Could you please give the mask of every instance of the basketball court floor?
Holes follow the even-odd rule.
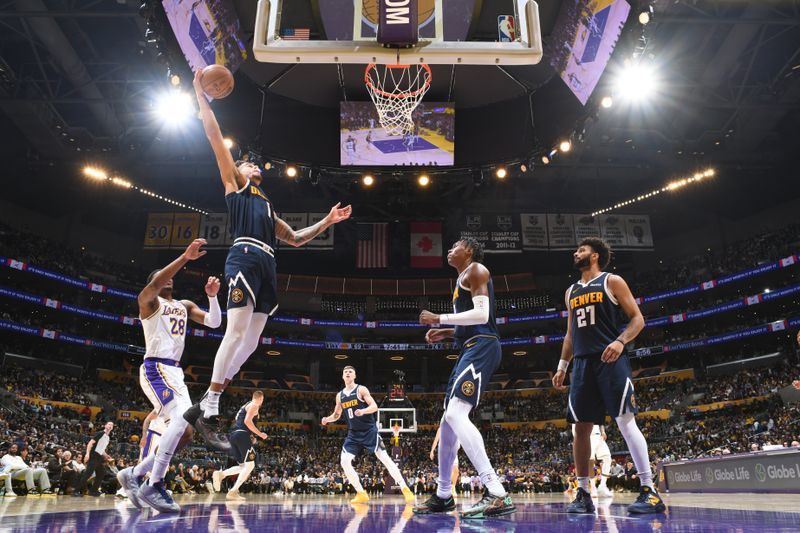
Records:
[[[800,532],[800,508],[798,495],[726,494],[686,494],[664,495],[669,508],[667,514],[650,516],[629,516],[624,507],[635,499],[633,494],[617,495],[614,499],[600,501],[595,515],[568,515],[563,511],[568,498],[561,494],[515,495],[516,513],[502,518],[483,520],[462,520],[452,514],[415,516],[399,496],[374,497],[368,505],[351,506],[345,498],[329,496],[248,495],[244,502],[226,502],[223,495],[207,495],[177,496],[183,511],[177,515],[163,515],[151,510],[138,510],[126,501],[107,496],[98,498],[36,497],[0,500],[0,531],[17,532],[32,531],[69,532],[137,531],[152,532],[172,531],[249,532],[275,531],[324,533],[419,532],[424,531],[441,532],[595,532],[681,532],[685,531],[718,532]]]

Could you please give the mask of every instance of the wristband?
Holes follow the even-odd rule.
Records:
[[[566,372],[567,369],[569,365],[569,361],[568,360],[560,359],[558,365],[557,371],[561,371]]]
[[[620,342],[623,346],[624,348],[626,345],[626,343],[622,340],[620,338],[616,338],[614,342]]]

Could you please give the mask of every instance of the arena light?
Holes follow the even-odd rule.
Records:
[[[515,356],[523,356],[527,355],[527,351],[514,351],[513,354]]]
[[[129,189],[133,188],[133,184],[127,180],[118,177],[114,177],[110,179],[111,183],[115,185],[120,187]]]
[[[374,184],[375,178],[371,175],[364,175],[362,178],[362,184],[366,187],[370,187]]]
[[[570,151],[572,146],[570,140],[567,139],[563,140],[559,143],[559,149],[562,153],[566,153]]]
[[[639,13],[638,18],[639,24],[646,25],[652,20],[654,12],[652,5],[648,5],[647,7],[642,9]]]
[[[505,179],[507,176],[507,171],[504,167],[500,167],[498,168],[497,168],[495,173],[497,178],[500,179]]]
[[[656,88],[656,78],[654,70],[650,66],[640,63],[628,65],[619,75],[616,81],[616,93],[629,101],[641,101],[653,95]]]
[[[234,146],[234,142],[231,138],[227,138],[227,137],[223,139],[223,142],[226,148],[230,150]]]
[[[424,174],[423,174],[418,177],[418,184],[422,187],[427,187],[430,183],[430,179],[428,175]]]
[[[335,359],[344,360],[344,359],[348,359],[350,356],[345,353],[338,353],[332,357]]]
[[[267,353],[268,356],[277,356],[281,355],[281,352],[276,350],[268,350]]]
[[[86,166],[83,170],[84,175],[91,178],[99,180],[107,180],[108,178],[106,172],[98,168],[90,166]]]
[[[296,177],[298,174],[298,168],[292,165],[288,165],[290,166],[287,166],[285,172],[287,177],[292,178]]]
[[[448,354],[446,357],[446,359],[451,360],[457,360],[458,358],[458,354]]]
[[[544,155],[542,155],[541,160],[544,165],[546,165],[550,164],[551,160],[549,156],[546,154]]]
[[[175,74],[171,74],[169,79],[172,86],[177,87],[180,85],[181,81],[179,75]]]
[[[404,356],[400,355],[395,355],[390,357],[390,360],[395,361],[400,361],[404,360]]]
[[[178,126],[188,121],[188,119],[194,115],[194,105],[191,96],[188,92],[176,90],[170,90],[160,96],[156,104],[155,110],[163,122],[168,126],[173,127]]]
[[[612,107],[613,105],[613,100],[611,96],[604,96],[601,100],[600,104],[603,108],[607,109]]]
[[[716,172],[712,167],[701,172],[698,172],[688,177],[677,179],[670,182],[660,188],[627,200],[618,203],[612,206],[591,213],[592,217],[625,207],[638,202],[651,198],[660,194],[680,190],[692,184],[714,176]]]

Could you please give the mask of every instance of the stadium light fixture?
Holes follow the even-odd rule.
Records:
[[[606,109],[611,108],[613,104],[613,100],[612,97],[607,95],[602,98],[600,104],[601,102],[601,107],[605,108]]]
[[[427,187],[430,183],[430,179],[428,175],[427,174],[423,174],[418,177],[418,184],[422,187]]]
[[[370,187],[374,184],[375,180],[373,176],[368,174],[362,177],[362,184],[366,187]]]
[[[345,360],[349,358],[350,357],[346,354],[336,354],[334,357],[335,359],[340,360]]]
[[[223,142],[226,148],[230,150],[231,149],[232,149],[234,145],[234,141],[230,138],[227,137],[223,139]]]
[[[628,101],[639,102],[648,98],[653,95],[656,89],[657,83],[655,72],[650,66],[640,63],[628,65],[618,76],[616,82],[616,93]]]
[[[566,139],[561,141],[559,145],[559,149],[562,153],[566,153],[570,151],[572,147],[571,142],[570,140]]]
[[[156,113],[167,126],[172,127],[179,126],[187,122],[194,113],[194,105],[191,96],[188,92],[173,89],[162,94],[157,100],[155,108]]]
[[[285,172],[287,177],[291,178],[295,178],[298,174],[298,168],[292,165],[288,165],[290,166],[287,166]]]
[[[91,178],[100,180],[104,180],[108,179],[107,174],[101,169],[94,167],[90,166],[86,166],[83,170],[84,175]]]
[[[496,177],[501,180],[506,178],[507,176],[507,170],[503,167],[498,167],[496,170]]]

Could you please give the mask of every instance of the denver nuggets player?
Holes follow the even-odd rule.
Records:
[[[132,503],[141,509],[143,501],[161,512],[178,512],[180,508],[166,491],[162,481],[172,456],[182,440],[186,443],[192,434],[185,435],[189,426],[182,415],[192,404],[180,364],[189,320],[214,328],[221,324],[221,310],[217,300],[220,283],[216,277],[209,277],[205,290],[209,300],[209,312],[204,311],[192,301],[173,299],[173,278],[188,262],[207,254],[200,248],[207,242],[203,239],[196,239],[190,244],[182,255],[161,270],[154,271],[148,278],[148,285],[138,294],[139,314],[145,338],[146,352],[140,370],[140,385],[161,419],[166,422],[167,428],[161,437],[157,452],[148,454],[135,468],[127,468],[118,473],[118,480]],[[142,485],[146,472],[151,472],[148,485]]]
[[[226,332],[215,357],[210,387],[201,403],[190,410],[185,416],[214,448],[222,448],[227,444],[217,437],[212,426],[207,420],[218,415],[220,394],[256,348],[268,318],[277,308],[276,266],[274,249],[277,239],[296,247],[309,242],[330,226],[348,218],[352,210],[351,206],[341,207],[337,203],[325,218],[312,226],[296,231],[277,216],[271,202],[259,186],[262,180],[261,171],[255,163],[244,161],[234,162],[229,150],[225,145],[220,128],[205,96],[201,85],[202,71],[198,70],[193,82],[205,132],[215,155],[224,189],[234,241],[225,262],[225,278],[228,288]]]
[[[477,471],[487,491],[479,502],[461,513],[462,518],[484,518],[515,513],[515,507],[499,479],[487,455],[481,434],[469,418],[470,411],[479,404],[481,394],[486,388],[502,357],[498,331],[496,325],[493,286],[489,270],[482,264],[483,246],[471,237],[456,242],[447,254],[448,264],[458,271],[457,285],[453,297],[454,313],[438,315],[425,310],[420,313],[420,324],[454,325],[454,329],[430,329],[426,335],[426,342],[433,343],[452,337],[460,348],[459,358],[451,374],[446,391],[444,404],[445,412],[440,425],[440,431],[437,490],[426,502],[414,508],[414,512],[420,515],[455,510],[451,475],[459,444]]]
[[[353,366],[344,366],[342,377],[345,385],[344,389],[337,394],[334,412],[321,420],[323,426],[337,421],[342,415],[343,411],[347,411],[348,432],[340,456],[341,465],[349,482],[357,492],[351,503],[358,504],[368,503],[369,499],[352,464],[353,459],[363,449],[371,450],[384,465],[396,483],[400,486],[406,502],[414,502],[414,495],[408,487],[398,467],[387,453],[382,439],[379,433],[375,414],[379,408],[367,388],[355,383],[356,373]]]
[[[630,363],[626,353],[626,345],[635,339],[644,327],[644,319],[626,282],[621,277],[601,271],[610,263],[611,249],[605,241],[596,237],[582,239],[574,255],[574,265],[581,273],[581,279],[567,289],[564,300],[568,311],[567,332],[563,343],[561,358],[552,381],[555,388],[562,388],[568,365],[573,360],[572,381],[569,392],[567,421],[576,425],[573,452],[579,486],[574,500],[566,510],[571,513],[595,513],[595,508],[589,492],[590,433],[595,424],[604,424],[606,414],[614,418],[627,444],[641,482],[641,492],[636,501],[628,507],[628,512],[636,514],[662,513],[667,509],[654,487],[646,441],[635,421],[636,410]],[[624,324],[622,312],[628,316],[628,324]]]

